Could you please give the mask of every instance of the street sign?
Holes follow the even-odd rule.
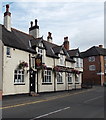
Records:
[[[98,75],[104,75],[104,73],[102,72],[98,73],[96,74]]]

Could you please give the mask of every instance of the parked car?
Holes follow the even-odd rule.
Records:
[[[105,83],[104,81],[103,86],[106,87],[106,82]]]

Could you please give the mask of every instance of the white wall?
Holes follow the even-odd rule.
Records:
[[[29,54],[30,53],[26,52],[16,49],[11,48],[11,56],[10,58],[6,56],[6,46],[4,46],[4,58],[3,73],[4,73],[3,78],[3,95],[18,94],[25,93],[29,93],[29,75],[25,69],[25,85],[14,85],[14,71],[17,67],[17,64],[18,66],[20,62],[24,61],[28,63],[29,63]]]
[[[2,79],[3,75],[2,77],[3,74],[2,69],[3,64],[2,66],[3,58],[3,45],[1,39],[0,42],[0,92],[2,89],[2,81],[3,77]]]

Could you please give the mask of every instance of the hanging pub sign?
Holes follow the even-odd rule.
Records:
[[[42,56],[37,56],[35,59],[35,68],[38,69],[42,67]]]

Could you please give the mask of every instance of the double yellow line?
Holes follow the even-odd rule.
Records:
[[[60,95],[52,97],[45,99],[40,100],[31,102],[22,103],[14,105],[7,106],[3,107],[0,107],[0,109],[6,109],[18,107],[27,105],[34,104],[38,103],[45,102],[53,100],[60,98],[61,98],[65,97],[79,94],[87,92],[94,90],[95,89],[89,89],[91,90],[87,90],[75,93],[71,94],[69,93],[62,95]]]

